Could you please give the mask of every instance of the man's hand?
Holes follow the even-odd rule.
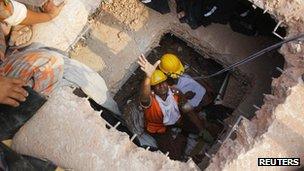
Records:
[[[63,2],[61,2],[57,7],[54,3],[53,0],[48,0],[43,6],[43,12],[49,15],[52,19],[59,15],[59,14],[61,10],[65,4],[64,0]]]
[[[4,104],[9,105],[15,107],[19,106],[20,103],[18,102],[22,102],[25,101],[28,94],[26,90],[21,87],[25,85],[25,82],[22,80],[21,79],[9,78],[1,77],[0,75],[0,104]]]
[[[142,71],[144,71],[145,72],[147,77],[150,78],[151,78],[151,77],[153,73],[156,69],[159,64],[160,64],[160,60],[159,60],[153,65],[147,61],[147,60],[143,54],[139,57],[139,59],[137,63],[140,65]]]

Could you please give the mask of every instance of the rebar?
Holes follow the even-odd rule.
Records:
[[[258,110],[262,109],[256,105],[253,105],[254,108]]]
[[[230,138],[231,135],[236,129],[241,120],[246,119],[244,116],[240,115],[234,125],[231,129],[228,134],[222,142],[223,145],[224,141],[225,143],[227,139]]]
[[[131,137],[130,141],[134,142],[132,141],[136,138],[137,134],[135,134]]]
[[[276,32],[278,28],[283,22],[284,21],[279,21],[272,32],[273,34],[283,40],[284,38],[280,35],[277,33]]]
[[[277,67],[276,66],[276,70],[277,70],[282,73],[284,72],[281,68]]]
[[[206,157],[207,156],[210,160],[211,159],[211,155],[210,155],[206,152],[204,153]]]
[[[122,123],[120,121],[118,122],[117,123],[113,128],[117,129],[117,127]]]

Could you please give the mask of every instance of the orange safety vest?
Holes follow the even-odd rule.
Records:
[[[149,133],[163,133],[166,131],[166,127],[163,123],[163,114],[159,105],[154,94],[152,94],[151,97],[151,103],[150,107],[145,109],[144,112],[145,120],[145,124],[146,128]],[[174,94],[174,98],[178,103],[178,96]]]

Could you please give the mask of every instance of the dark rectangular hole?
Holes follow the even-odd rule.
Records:
[[[224,68],[220,63],[213,59],[204,57],[192,48],[184,41],[169,32],[163,36],[158,46],[153,49],[147,57],[149,62],[153,63],[160,59],[163,54],[168,53],[176,54],[180,58],[186,69],[186,73],[193,77],[203,75],[209,75]],[[140,87],[145,75],[138,67],[118,92],[114,98],[123,112],[123,117],[126,121],[128,127],[131,132],[137,129],[132,127],[129,123],[133,121],[128,121],[130,113],[129,111],[139,110],[139,103],[138,99],[140,91]],[[244,97],[249,86],[248,82],[239,76],[239,74],[232,73],[229,79],[227,90],[230,94],[224,94],[234,100],[227,100],[227,104],[223,104],[229,108],[222,106],[215,106],[208,108],[214,112],[222,112],[231,109],[232,112],[237,107]],[[217,121],[217,117],[210,121],[210,130],[208,130],[212,135],[215,143],[220,135],[225,133],[226,126],[223,125],[224,122],[221,123]],[[209,148],[214,144],[209,142],[201,142],[205,140],[198,140],[202,143],[196,147],[192,153],[197,155],[191,157],[194,157],[196,163],[201,162],[205,156],[204,150]],[[227,73],[205,80],[212,86],[216,96],[220,89]],[[128,107],[133,102],[133,106],[132,110]],[[137,111],[139,114],[141,111]]]

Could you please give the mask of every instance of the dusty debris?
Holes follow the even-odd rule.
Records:
[[[109,4],[105,4],[103,8],[104,11],[110,13],[120,22],[124,24],[127,29],[135,30],[136,31],[143,27],[147,20],[149,16],[148,10],[137,0],[113,0],[113,2]]]

